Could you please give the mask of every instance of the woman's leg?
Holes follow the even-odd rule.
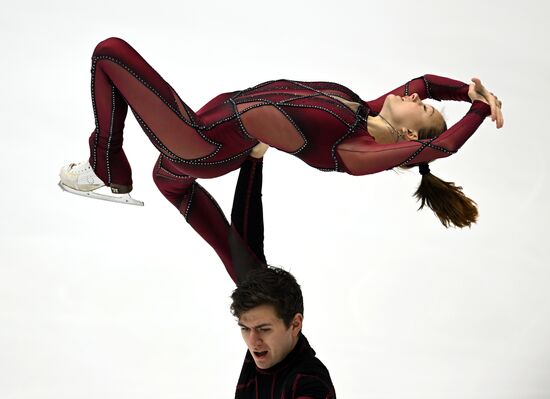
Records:
[[[261,190],[261,171],[255,175],[255,170],[261,167],[261,163],[248,161],[244,165],[245,169],[240,175],[235,197],[236,206],[232,218],[232,225],[230,225],[219,206],[210,194],[190,176],[180,174],[172,161],[161,154],[153,171],[153,178],[161,193],[176,207],[186,220],[216,252],[224,264],[229,275],[236,282],[250,269],[266,262],[263,253],[263,227],[261,207],[261,199],[256,199],[260,194],[255,194],[255,190]]]
[[[167,82],[126,42],[117,38],[110,38],[98,44],[93,54],[91,91],[96,127],[89,140],[90,148],[90,163],[96,174],[103,180],[105,184],[122,192],[130,192],[132,183],[130,166],[122,148],[124,122],[129,105],[143,129],[156,147],[165,155],[176,160],[193,160],[203,158],[211,154],[217,149],[217,145],[203,136],[198,129],[200,122],[195,114],[179,97]]]

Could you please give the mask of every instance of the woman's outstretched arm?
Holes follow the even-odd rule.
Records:
[[[368,136],[356,136],[345,140],[337,146],[336,152],[345,172],[354,175],[363,175],[375,173],[394,168],[398,166],[413,165],[424,163],[453,154],[466,142],[491,112],[489,105],[481,101],[474,101],[470,109],[462,119],[434,140],[405,141],[393,144],[377,144]]]
[[[416,92],[421,99],[429,98],[440,101],[443,100],[450,100],[472,102],[468,94],[469,84],[456,80],[440,76],[429,74],[413,79],[374,100],[366,102],[369,108],[379,114],[386,97],[390,94],[402,96],[410,95]]]
[[[405,95],[416,93],[422,98],[434,98],[440,100],[463,100],[473,103],[464,117],[450,128],[434,139],[408,141],[392,144],[376,144],[369,136],[355,136],[345,140],[339,144],[336,151],[344,170],[348,173],[355,175],[362,175],[374,173],[400,166],[421,164],[454,154],[468,140],[489,114],[499,129],[503,126],[503,118],[501,110],[501,101],[492,93],[485,88],[477,78],[472,79],[473,84],[467,84],[454,80],[433,75],[426,75],[411,81],[374,101],[375,105],[381,109],[385,97],[389,94]]]

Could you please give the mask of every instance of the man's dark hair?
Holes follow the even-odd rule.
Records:
[[[296,313],[303,314],[304,310],[302,293],[299,285],[294,277],[289,272],[277,267],[268,266],[254,269],[247,273],[243,280],[238,283],[236,288],[231,295],[232,303],[230,308],[233,315],[238,318],[244,313],[260,305],[272,305],[278,317],[282,319],[287,327],[290,327],[292,321]]]

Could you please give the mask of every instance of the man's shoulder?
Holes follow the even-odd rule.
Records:
[[[315,373],[328,374],[328,370],[321,360],[316,356],[315,352],[311,352],[307,353],[303,353],[297,360],[292,370],[302,373]]]
[[[285,390],[290,397],[296,397],[305,396],[305,397],[329,399],[335,398],[334,389],[329,372],[325,365],[313,354],[301,357],[299,361],[295,363],[285,382]]]

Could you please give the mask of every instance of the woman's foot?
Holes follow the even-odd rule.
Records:
[[[62,167],[59,174],[61,184],[62,184],[75,190],[82,191],[92,191],[104,186],[105,186],[104,182],[95,174],[89,162],[85,161],[86,162],[74,163],[69,164]]]
[[[95,191],[106,185],[95,173],[88,161],[76,164],[72,163],[61,168],[59,175],[60,179],[59,185],[63,190],[77,195],[86,196],[92,198],[116,202],[143,206],[143,202],[132,198],[128,193],[132,190],[132,186],[124,186],[113,184],[110,185],[111,192],[117,194],[123,195],[115,196],[97,193]]]

